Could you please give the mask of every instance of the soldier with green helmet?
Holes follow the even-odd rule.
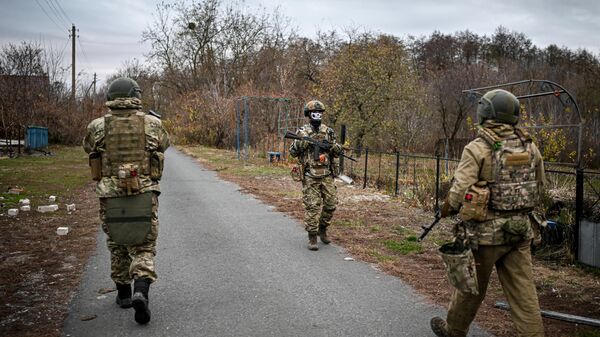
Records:
[[[157,279],[154,263],[158,230],[158,196],[160,192],[159,184],[162,174],[164,159],[164,151],[169,147],[169,138],[159,118],[142,112],[141,90],[134,80],[122,77],[115,80],[109,85],[106,105],[109,109],[107,114],[92,121],[87,128],[87,133],[83,141],[83,147],[88,154],[93,180],[97,181],[96,193],[100,201],[100,216],[103,231],[107,234],[107,245],[111,255],[111,278],[115,283],[118,292],[116,302],[122,308],[135,307],[135,321],[143,325],[150,321],[150,312],[148,302],[149,285]],[[132,279],[134,284],[133,295],[131,288]]]
[[[465,147],[450,190],[441,212],[442,217],[459,213],[464,223],[455,231],[462,234],[456,240],[464,243],[465,251],[474,261],[472,271],[456,276],[452,272],[468,270],[472,268],[457,268],[444,259],[450,273],[450,280],[462,280],[453,292],[446,320],[435,316],[431,321],[431,328],[437,336],[452,337],[465,336],[484,298],[494,265],[511,309],[511,314],[518,336],[545,336],[535,285],[532,274],[531,242],[534,237],[534,225],[529,216],[538,203],[545,180],[545,175],[542,155],[526,131],[516,126],[519,120],[520,104],[517,98],[508,91],[497,89],[488,92],[481,97],[477,111],[479,126],[478,137]]]
[[[321,147],[304,140],[296,140],[291,144],[290,153],[291,157],[297,157],[301,166],[303,191],[303,202],[305,209],[305,215],[304,220],[305,228],[308,233],[308,250],[318,250],[317,235],[323,244],[329,244],[330,240],[327,234],[327,230],[330,225],[337,203],[337,191],[334,182],[334,176],[337,172],[337,165],[334,160],[342,153],[342,147],[336,143],[335,131],[321,122],[325,109],[325,105],[317,99],[307,102],[304,108],[304,115],[309,118],[310,123],[303,126],[296,133],[302,137],[309,137],[319,142]]]

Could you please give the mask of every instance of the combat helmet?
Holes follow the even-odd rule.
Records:
[[[136,81],[132,79],[125,77],[120,77],[111,82],[108,88],[107,95],[107,100],[110,101],[114,100],[118,98],[129,98],[131,97],[141,99],[141,95],[142,91]]]
[[[312,100],[308,102],[307,102],[305,106],[304,107],[304,113],[305,117],[310,117],[310,113],[314,111],[322,112],[325,111],[325,105],[321,102],[317,100]]]
[[[484,94],[479,101],[477,110],[478,120],[480,124],[489,119],[499,122],[514,125],[518,123],[520,111],[520,105],[519,101],[515,95],[503,89],[494,89]]]

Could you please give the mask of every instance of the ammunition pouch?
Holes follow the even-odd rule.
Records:
[[[464,197],[460,211],[460,216],[463,221],[467,221],[471,220],[476,221],[482,221],[486,220],[489,199],[490,197],[490,189],[484,184],[477,183],[469,187]]]
[[[141,181],[139,177],[139,169],[137,165],[131,164],[123,164],[118,167],[117,175],[118,179],[118,187],[126,191],[126,194],[129,196],[137,193],[141,188]]]
[[[471,249],[467,248],[459,241],[455,241],[453,242],[444,244],[439,249],[441,256],[446,267],[449,283],[459,291],[465,293],[470,293],[474,295],[479,295],[477,275],[476,272],[475,260]]]
[[[100,181],[102,177],[102,157],[100,153],[94,152],[89,154],[89,164],[91,172],[91,176],[92,180],[96,181]]]
[[[106,199],[105,222],[107,226],[110,238],[117,244],[126,245],[138,245],[143,243],[146,237],[151,230],[152,224],[152,211],[153,205],[152,203],[153,193],[149,192],[133,196],[109,198]]]
[[[150,179],[155,181],[161,179],[164,166],[164,153],[156,151],[151,154],[150,159]]]

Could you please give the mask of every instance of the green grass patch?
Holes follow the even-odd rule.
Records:
[[[384,255],[377,251],[373,250],[368,252],[368,255],[377,259],[378,262],[394,261],[396,259],[392,256]]]
[[[392,228],[392,232],[401,236],[408,236],[413,235],[415,234],[413,230],[403,226],[396,226]]]
[[[237,155],[235,151],[211,148],[203,146],[186,146],[182,148],[188,151],[194,156],[202,159],[208,162],[211,167],[216,171],[225,171],[236,176],[251,177],[281,176],[289,174],[289,168],[285,166],[279,166],[268,163],[265,158],[256,157],[250,158],[246,161],[237,159]]]
[[[47,204],[47,198],[51,195],[57,196],[57,202],[63,202],[68,198],[73,197],[73,192],[91,181],[86,154],[81,147],[54,146],[50,148],[52,156],[22,156],[11,159],[0,159],[0,195],[5,198],[4,202],[8,205],[17,204],[19,199],[29,198],[32,203]],[[8,194],[8,189],[17,186],[25,191],[18,195]]]
[[[582,331],[578,332],[577,337],[600,337],[600,331],[598,330],[584,330],[586,331]]]
[[[422,247],[420,243],[416,241],[416,237],[410,236],[401,241],[387,240],[383,242],[385,246],[389,249],[393,251],[401,254],[406,255],[414,253],[419,253],[422,251]]]
[[[372,233],[376,233],[381,231],[382,230],[381,227],[382,226],[376,225],[372,227],[371,226],[370,230]]]

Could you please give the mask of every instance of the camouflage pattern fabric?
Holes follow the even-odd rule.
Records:
[[[475,264],[478,294],[463,289],[470,289],[472,285],[467,284],[459,285],[452,295],[446,320],[448,331],[451,336],[466,336],[469,328],[485,296],[491,273],[495,267],[506,298],[511,308],[511,314],[518,336],[539,337],[544,334],[536,290],[532,275],[532,264],[530,247],[533,232],[528,213],[529,209],[503,210],[494,210],[489,208],[483,221],[468,220],[463,224],[468,244],[472,251]],[[489,186],[494,183],[499,171],[494,172],[493,157],[496,150],[507,144],[511,147],[518,147],[517,140],[523,147],[518,150],[519,155],[512,158],[514,166],[525,167],[522,175],[517,174],[517,184],[534,177],[535,187],[539,193],[545,182],[545,176],[542,157],[536,146],[531,142],[528,151],[523,151],[524,147],[521,141],[525,135],[523,131],[511,125],[487,120],[482,124],[484,134],[465,146],[462,157],[454,176],[454,180],[448,196],[449,206],[454,210],[459,210],[469,188],[475,184]],[[493,143],[483,138],[490,135],[495,138]],[[520,192],[515,194],[516,198],[528,198]],[[458,270],[459,278],[466,273]],[[509,183],[510,179],[506,176],[503,181]],[[501,163],[503,167],[511,166]]]
[[[485,297],[491,273],[495,267],[507,301],[511,308],[510,314],[517,332],[517,336],[524,337],[544,337],[544,330],[536,290],[532,274],[532,260],[530,248],[530,241],[522,241],[517,245],[509,245],[480,246],[478,250],[473,251],[479,290],[477,295],[467,292],[456,290],[452,294],[447,317],[448,330],[451,336],[466,336],[470,325],[474,319],[480,305]]]
[[[307,141],[295,140],[290,147],[290,155],[293,157],[298,157],[306,175],[315,178],[321,178],[332,174],[332,166],[336,165],[333,158],[337,158],[342,151],[341,145],[337,144],[334,130],[321,123],[319,128],[316,132],[309,123],[300,128],[296,133],[302,137],[308,137],[321,142],[325,140],[333,145],[331,150],[322,157],[323,161],[314,159],[314,145],[308,143]]]
[[[326,229],[330,224],[337,204],[337,189],[334,183],[334,179],[332,175],[320,178],[315,178],[306,176],[303,182],[303,202],[305,209],[305,214],[304,221],[306,231],[311,234],[317,234],[319,230],[319,226]]]
[[[485,139],[479,137],[464,147],[461,159],[454,176],[454,181],[448,195],[448,203],[453,210],[459,210],[469,187],[479,182],[487,182],[489,186],[494,180],[492,158],[494,150]],[[525,223],[530,228],[527,212],[518,210],[512,211],[489,210],[484,221],[468,221],[467,226],[470,231],[469,237],[473,237],[480,245],[501,245],[515,242],[515,238],[511,234],[506,234],[505,230],[508,220],[514,224]],[[500,139],[514,139],[519,129],[507,124],[498,123],[488,120],[482,126],[495,134]],[[545,175],[542,157],[535,144],[531,143],[532,158],[535,174],[535,184],[539,192],[543,188],[545,181]],[[521,231],[525,235],[518,240],[530,240],[533,236],[533,230]]]
[[[535,173],[535,155],[532,150],[531,136],[521,129],[515,129],[516,132],[505,137],[501,138],[490,128],[481,128],[478,135],[488,142],[494,151],[492,155],[492,162],[493,182],[489,185],[490,193],[490,208],[496,210],[513,211],[518,210],[531,209],[536,206],[538,202],[538,188]]]
[[[96,193],[100,200],[100,215],[103,231],[108,234],[107,243],[111,255],[111,277],[115,282],[128,284],[134,278],[147,278],[153,282],[156,278],[154,263],[155,250],[158,231],[158,196],[160,192],[159,180],[160,176],[152,166],[150,170],[140,170],[136,176],[136,187],[133,193],[129,187],[124,188],[119,177],[103,172],[102,177],[96,184]],[[148,192],[152,192],[151,230],[147,235],[143,243],[138,245],[118,245],[111,239],[105,222],[106,206],[106,198],[121,197]],[[161,120],[155,117],[141,112],[141,101],[136,98],[118,98],[105,104],[110,108],[109,116],[124,117],[134,116],[143,122],[144,143],[143,150],[144,160],[153,160],[159,164],[161,171],[163,154],[170,144],[168,135],[162,124]],[[108,149],[105,140],[106,132],[105,115],[92,121],[87,128],[87,133],[83,141],[84,150],[89,154],[105,156]]]
[[[447,273],[450,284],[455,287],[458,291],[469,293],[475,295],[479,294],[475,262],[473,254],[471,249],[465,249],[463,244],[460,248],[456,242],[453,242],[442,245],[439,250],[447,270]]]
[[[105,221],[106,198],[100,198],[100,218],[102,222],[102,228],[107,236],[107,244],[111,257],[111,277],[114,282],[118,283],[127,284],[131,283],[132,279],[143,278],[147,278],[154,282],[157,277],[154,264],[154,259],[156,252],[156,242],[158,234],[158,194],[153,192],[152,203],[152,226],[143,243],[139,245],[120,245],[115,243],[110,236]]]
[[[161,120],[153,116],[147,114],[143,114],[144,124],[145,144],[145,148],[148,153],[147,158],[152,157],[153,154],[157,152],[163,153],[169,146],[169,138],[165,129],[163,128]],[[105,136],[105,117],[103,116],[92,121],[87,128],[87,133],[83,141],[83,146],[86,153],[95,153],[102,154],[106,151]],[[127,116],[142,113],[137,109],[141,108],[141,101],[136,98],[119,98],[114,101],[110,101],[105,104],[111,108],[110,114],[117,116]],[[97,196],[101,198],[106,197],[118,197],[127,195],[127,191],[120,187],[118,177],[114,176],[103,176],[101,180],[97,182],[96,189]],[[140,189],[136,193],[143,193],[153,191],[160,192],[159,184],[157,180],[153,180],[149,175],[143,173],[139,175]]]

